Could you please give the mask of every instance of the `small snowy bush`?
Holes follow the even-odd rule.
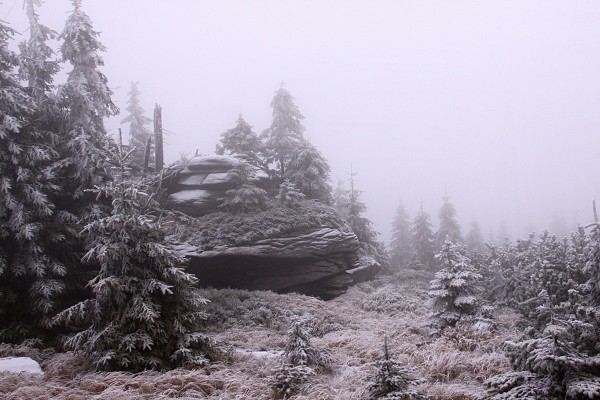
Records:
[[[388,400],[423,400],[428,398],[427,396],[419,393],[410,387],[421,382],[411,377],[411,370],[394,361],[390,356],[386,336],[384,344],[384,351],[383,358],[376,363],[377,373],[370,377],[369,394],[368,400],[380,400],[384,399]]]
[[[278,194],[277,199],[282,206],[289,207],[293,207],[295,206],[304,199],[305,195],[298,190],[294,183],[287,179],[280,185]]]
[[[455,326],[462,317],[475,314],[480,306],[480,301],[476,295],[482,278],[474,269],[467,258],[458,246],[447,241],[443,245],[441,252],[436,257],[442,265],[442,269],[435,274],[435,278],[430,284],[429,294],[432,306],[436,312],[433,318],[432,324],[435,328],[442,329]]]

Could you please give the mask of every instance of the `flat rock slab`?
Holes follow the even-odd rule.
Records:
[[[0,358],[0,373],[4,372],[13,373],[27,373],[39,375],[44,374],[38,362],[28,357],[8,357],[6,358]]]

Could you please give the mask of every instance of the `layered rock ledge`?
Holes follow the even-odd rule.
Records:
[[[218,200],[232,186],[228,172],[241,162],[231,157],[214,156],[194,157],[188,166],[179,173],[170,187],[169,206],[190,216],[180,218],[175,234],[168,237],[180,254],[189,260],[188,271],[196,275],[202,285],[220,288],[227,287],[254,290],[271,290],[281,292],[296,292],[328,299],[343,293],[354,282],[366,280],[379,271],[379,265],[369,257],[360,257],[360,248],[358,240],[348,225],[333,208],[315,201],[304,201],[292,208],[275,206],[265,211],[248,214],[231,214],[217,211]]]

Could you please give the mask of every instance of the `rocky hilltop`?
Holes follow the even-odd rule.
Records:
[[[168,206],[189,216],[180,218],[177,231],[170,239],[183,256],[189,259],[189,271],[195,274],[204,285],[259,290],[271,290],[281,292],[296,292],[324,298],[332,298],[342,293],[354,282],[369,278],[381,268],[373,259],[360,256],[359,242],[350,228],[331,207],[315,201],[304,201],[292,207],[274,206],[264,211],[244,214],[232,214],[219,211],[218,205],[226,190],[233,188],[235,184],[230,178],[230,171],[242,162],[234,158],[221,156],[201,156],[193,158],[187,167],[179,172],[169,185]]]

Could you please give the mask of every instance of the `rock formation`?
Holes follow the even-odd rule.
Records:
[[[221,156],[205,156],[193,158],[187,167],[180,172],[169,186],[168,206],[193,217],[180,221],[178,233],[169,238],[182,255],[189,259],[188,271],[194,273],[202,284],[209,286],[302,293],[328,299],[343,293],[353,282],[365,280],[373,276],[381,267],[372,259],[359,256],[359,242],[354,234],[333,208],[315,201],[306,201],[292,208],[275,206],[265,211],[248,214],[230,214],[218,211],[218,199],[224,196],[225,191],[236,186],[229,178],[229,172],[242,162],[234,158]]]

